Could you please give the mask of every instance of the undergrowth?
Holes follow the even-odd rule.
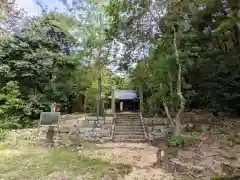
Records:
[[[192,138],[181,135],[177,135],[179,136],[171,135],[173,136],[169,136],[167,140],[168,146],[170,147],[183,148],[187,146],[193,145],[195,141],[195,138],[191,137]]]
[[[0,143],[2,140],[3,142],[6,136],[8,131],[5,129],[1,129],[0,127]]]

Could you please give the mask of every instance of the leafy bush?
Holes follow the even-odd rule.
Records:
[[[186,146],[192,145],[194,144],[196,139],[193,137],[188,137],[181,135],[177,136],[173,135],[174,136],[169,136],[167,142],[168,140],[168,145],[169,147],[173,147],[182,148]]]
[[[14,129],[22,127],[24,127],[28,122],[26,119],[26,115],[28,115],[30,111],[29,107],[26,104],[21,98],[21,92],[20,94],[18,83],[13,81],[9,81],[1,90],[0,88],[0,128],[3,129]]]
[[[180,135],[178,136],[169,136],[168,139],[168,145],[171,147],[184,147],[186,140],[187,139]]]
[[[5,138],[7,134],[7,130],[3,129],[0,128],[0,141],[4,141]]]

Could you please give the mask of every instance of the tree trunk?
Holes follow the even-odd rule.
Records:
[[[170,93],[171,98],[171,102],[172,106],[170,110],[171,112],[172,113],[173,113],[175,108],[174,107],[174,103],[173,90],[172,77],[171,73],[168,73],[169,79]]]
[[[100,77],[99,82],[100,80],[99,85],[100,83],[99,90],[99,116],[103,116],[104,114],[104,108],[102,96],[102,77],[100,73]]]
[[[84,94],[84,101],[83,110],[85,114],[86,112],[87,105],[88,99],[87,89]]]
[[[174,48],[175,52],[176,60],[178,66],[178,70],[177,85],[177,93],[179,97],[180,102],[180,106],[176,115],[175,119],[175,123],[176,127],[175,128],[175,135],[179,135],[181,132],[181,126],[180,117],[183,112],[185,107],[185,103],[186,101],[183,95],[182,94],[182,68],[179,56],[178,47],[177,49],[176,33],[177,33],[175,28],[173,26],[174,34],[174,39],[173,44],[174,42]]]
[[[180,136],[182,128],[181,125],[180,118],[176,119],[175,120],[175,124],[174,135],[178,136],[179,134]]]
[[[171,113],[169,111],[168,105],[166,103],[164,96],[162,97],[162,101],[164,108],[166,114],[168,119],[169,119],[171,123],[171,124],[172,129],[175,125],[174,122],[174,118],[173,120]],[[163,88],[162,84],[160,84],[160,88],[162,89]]]
[[[101,77],[99,77],[98,80],[98,93],[97,108],[97,123],[99,120],[100,113],[101,99]]]

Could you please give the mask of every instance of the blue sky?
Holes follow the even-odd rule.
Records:
[[[21,8],[25,10],[29,16],[34,16],[40,14],[41,10],[41,8],[37,5],[36,0],[16,0],[16,2],[19,8]],[[53,9],[58,8],[59,11],[64,11],[65,6],[58,0],[40,0],[40,2],[41,2],[48,7],[49,10],[55,10]]]

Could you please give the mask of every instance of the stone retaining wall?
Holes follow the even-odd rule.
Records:
[[[170,120],[169,122],[168,118],[158,117],[154,117],[146,116],[148,117],[144,117],[144,122],[146,129],[149,138],[153,140],[154,139],[165,137],[167,134],[172,132],[172,130],[170,127]],[[191,129],[194,125],[195,124],[201,124],[206,123],[207,125],[212,118],[211,114],[204,112],[186,112],[181,116],[181,120],[182,128],[184,129],[187,127]]]
[[[85,115],[81,115],[77,114],[79,115],[61,115],[60,121],[59,134],[57,137],[57,130],[58,129],[54,128],[54,140],[58,140],[67,141],[73,136],[77,137],[79,140],[96,141],[104,142],[112,139],[113,117],[105,117],[107,118],[102,117],[98,118],[101,120],[97,121],[97,117],[92,116],[88,116],[85,119]],[[10,132],[8,137],[13,137],[14,135],[16,139],[34,140],[39,139],[39,140],[44,139],[46,139],[46,133],[48,129],[48,127],[40,127],[39,130],[37,128],[25,129],[13,130]],[[69,133],[70,131],[74,129],[74,124],[78,127],[75,132],[74,131],[70,137]]]
[[[167,118],[155,117],[144,117],[143,120],[145,125],[146,131],[148,135],[149,140],[152,140],[165,137],[167,134],[171,132],[170,123],[170,122]]]

